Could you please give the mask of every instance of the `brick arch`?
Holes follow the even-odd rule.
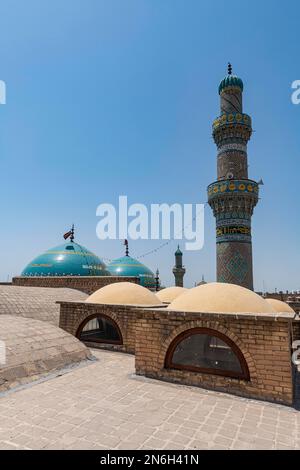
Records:
[[[171,344],[175,338],[184,332],[191,329],[198,328],[208,328],[214,330],[221,333],[226,336],[233,341],[240,350],[244,357],[248,367],[250,376],[250,383],[257,384],[257,372],[256,368],[255,363],[245,344],[229,329],[225,327],[216,321],[200,320],[195,320],[182,324],[174,329],[164,342],[161,348],[158,357],[158,361],[160,369],[164,369],[165,365],[165,360],[167,352]]]
[[[92,313],[86,314],[81,316],[77,323],[75,336],[80,339],[80,335],[85,325],[91,320],[100,317],[98,318],[103,318],[108,320],[112,322],[113,325],[116,329],[118,333],[120,340],[117,344],[124,344],[124,337],[122,331],[123,328],[121,328],[119,320],[115,314],[106,312],[105,314],[101,312],[93,312],[95,313],[90,314]]]

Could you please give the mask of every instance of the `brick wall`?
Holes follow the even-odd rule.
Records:
[[[123,341],[123,345],[114,345],[102,343],[97,343],[93,346],[106,349],[112,349],[134,354],[135,350],[136,314],[136,309],[130,307],[113,305],[101,305],[78,302],[60,302],[60,320],[59,327],[76,336],[78,329],[85,319],[96,314],[105,315],[113,320],[118,326],[122,336]]]
[[[13,285],[21,286],[42,287],[62,287],[75,289],[86,293],[91,294],[102,287],[109,284],[119,282],[128,282],[139,283],[139,277],[107,276],[69,276],[29,277],[19,277],[14,277],[12,281]]]
[[[298,333],[298,326],[292,326],[292,317],[288,314],[220,314],[173,312],[162,309],[148,309],[125,306],[89,304],[78,302],[60,302],[61,306],[60,321],[60,327],[75,335],[81,323],[89,316],[96,314],[103,314],[114,320],[118,326],[123,337],[123,345],[114,345],[96,344],[97,347],[108,348],[135,354],[135,365],[137,374],[149,377],[226,392],[252,398],[261,399],[292,405],[293,401],[293,375],[291,361],[291,332]],[[180,334],[187,330],[198,327],[203,327],[215,330],[225,335],[237,345],[246,360],[250,374],[250,381],[203,373],[169,369],[165,369],[165,360],[168,349],[173,340]]]
[[[293,401],[293,392],[290,341],[290,323],[285,317],[281,318],[277,315],[268,317],[256,315],[204,314],[144,310],[139,312],[136,324],[136,345],[135,349],[137,374],[211,389],[233,393],[238,395],[274,401],[291,405]],[[176,370],[168,370],[164,367],[167,350],[174,338],[184,331],[196,327],[204,327],[216,330],[226,335],[237,345],[245,357],[250,373],[250,382],[221,376]]]

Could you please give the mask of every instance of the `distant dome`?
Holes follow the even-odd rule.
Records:
[[[150,307],[159,306],[163,305],[155,294],[143,286],[129,282],[121,282],[117,283],[112,283],[101,288],[95,292],[86,299],[87,303],[120,305],[127,305],[148,306]]]
[[[202,278],[200,282],[196,284],[196,286],[200,286],[206,284],[207,284],[207,283],[204,278],[204,275],[202,275]]]
[[[145,287],[151,288],[155,288],[156,285],[154,273],[147,267],[143,264],[130,256],[126,256],[119,258],[112,261],[108,264],[107,268],[112,275],[117,276],[140,277],[140,284]]]
[[[260,296],[252,291],[240,286],[234,284],[220,283],[208,283],[191,289],[173,301],[167,308],[171,310],[191,312],[224,313],[271,313],[275,313],[273,307]]]
[[[184,293],[188,291],[188,289],[183,287],[173,286],[161,290],[158,292],[156,294],[160,301],[164,303],[170,303],[178,297]]]
[[[74,242],[68,242],[50,249],[37,257],[26,266],[21,275],[26,277],[31,276],[106,276],[110,274],[102,260],[82,246]]]
[[[266,298],[265,300],[271,305],[276,312],[280,312],[295,313],[295,312],[290,306],[290,305],[285,302],[276,299],[270,298]]]

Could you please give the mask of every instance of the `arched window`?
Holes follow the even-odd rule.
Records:
[[[231,377],[246,380],[250,380],[249,371],[246,361],[242,353],[236,344],[229,338],[218,331],[206,328],[196,328],[185,331],[174,339],[169,348],[166,356],[165,367],[171,369],[176,369]]]
[[[123,344],[122,336],[119,328],[117,324],[110,318],[105,315],[99,314],[95,314],[95,315],[88,317],[80,326],[77,332],[77,337],[82,341],[86,343],[100,343],[119,344]]]

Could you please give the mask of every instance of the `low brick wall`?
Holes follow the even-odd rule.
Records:
[[[85,319],[96,314],[104,315],[112,319],[117,325],[122,335],[123,345],[95,344],[96,347],[107,348],[135,354],[135,365],[137,374],[153,378],[225,392],[251,398],[267,400],[289,405],[293,405],[294,395],[293,375],[291,359],[291,340],[300,334],[298,325],[293,324],[293,315],[276,313],[272,314],[224,314],[175,312],[169,311],[164,308],[142,308],[125,306],[90,304],[82,302],[59,302],[61,307],[60,314],[60,327],[74,336]],[[182,333],[188,330],[199,327],[212,329],[224,335],[235,343],[244,357],[250,373],[250,381],[217,375],[184,370],[166,369],[165,364],[167,352],[173,340]]]
[[[112,319],[118,326],[122,336],[123,344],[115,344],[97,343],[93,344],[89,343],[90,346],[94,346],[98,348],[111,349],[133,354],[135,353],[135,344],[136,340],[135,333],[136,333],[137,309],[126,306],[93,304],[81,302],[60,302],[60,320],[59,327],[76,336],[79,329],[82,324],[88,317],[96,315],[104,315]]]
[[[56,287],[54,288],[62,287],[74,289],[90,294],[91,294],[102,287],[112,283],[123,282],[131,282],[139,284],[139,277],[110,276],[59,276],[37,277],[39,276],[31,277],[26,277],[18,276],[20,277],[13,277],[12,284],[19,286],[42,287]]]
[[[268,400],[291,405],[293,401],[293,388],[290,344],[291,318],[281,314],[267,315],[239,314],[212,314],[159,311],[160,310],[144,310],[137,312],[135,353],[136,357],[136,373],[144,376],[227,392],[242,396]],[[216,375],[169,369],[165,369],[165,360],[168,349],[172,341],[182,332],[195,327],[203,327],[213,329],[227,336],[236,344],[244,356],[250,372],[250,381],[235,379]]]

